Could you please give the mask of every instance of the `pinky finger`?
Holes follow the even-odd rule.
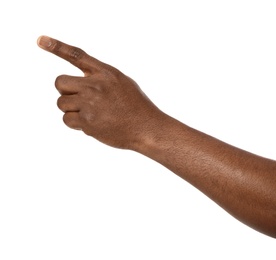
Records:
[[[79,113],[77,112],[66,112],[63,117],[63,120],[66,125],[70,128],[77,130],[82,130],[80,116],[79,118]]]

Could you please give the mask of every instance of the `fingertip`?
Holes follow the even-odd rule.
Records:
[[[37,39],[37,45],[42,48],[45,49],[49,49],[47,48],[51,47],[52,43],[52,39],[50,37],[43,35],[41,36]]]

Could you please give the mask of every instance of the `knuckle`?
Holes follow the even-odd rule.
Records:
[[[73,129],[77,130],[81,130],[81,126],[79,121],[74,113],[65,113],[63,116],[63,120],[64,124]]]
[[[71,125],[72,119],[70,116],[70,114],[66,113],[63,115],[63,120],[64,124],[68,125],[67,126]]]
[[[81,110],[79,113],[80,118],[84,121],[82,122],[88,122],[92,124],[94,124],[96,121],[96,112],[94,111],[89,111],[89,112]]]
[[[65,75],[61,75],[57,77],[55,81],[55,86],[58,90],[60,86],[65,83],[66,85],[66,82]]]
[[[102,72],[103,74],[104,72],[105,77],[110,78],[119,78],[120,74],[121,74],[119,70],[114,67],[113,67],[109,65],[108,64]]]
[[[97,94],[104,93],[107,88],[106,84],[107,83],[102,80],[97,80],[95,81],[86,88],[87,93],[88,91],[93,96]]]
[[[57,100],[57,105],[60,110],[65,111],[65,101],[63,96],[60,96]]]
[[[68,89],[68,84],[70,81],[70,77],[67,75],[61,75],[57,77],[55,81],[55,86],[58,91],[61,95],[66,93],[66,92]]]
[[[85,55],[86,53],[81,49],[77,47],[72,47],[72,48],[69,53],[70,58],[72,58],[74,60],[78,60],[82,59]]]
[[[51,40],[53,41],[50,46],[51,51],[54,53],[59,53],[60,50],[62,46],[62,43],[61,42],[56,40]]]

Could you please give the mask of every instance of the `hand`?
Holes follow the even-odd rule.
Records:
[[[54,54],[68,61],[83,71],[85,77],[79,77],[63,75],[57,77],[55,84],[57,89],[61,94],[57,103],[59,108],[65,113],[63,119],[65,124],[71,128],[80,130],[89,135],[108,145],[120,148],[134,149],[135,145],[141,143],[146,137],[148,133],[152,133],[157,126],[154,122],[163,114],[145,95],[134,81],[115,68],[100,61],[90,56],[80,49],[66,44],[46,36],[41,36],[38,40],[38,44],[41,48]]]

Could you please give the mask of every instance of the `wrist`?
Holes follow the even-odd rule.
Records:
[[[166,151],[172,147],[174,143],[176,143],[178,134],[183,134],[183,129],[188,127],[177,120],[162,112],[148,121],[147,124],[144,128],[138,142],[135,142],[133,150],[142,154],[148,157],[157,161],[162,161],[162,156],[166,156]]]

